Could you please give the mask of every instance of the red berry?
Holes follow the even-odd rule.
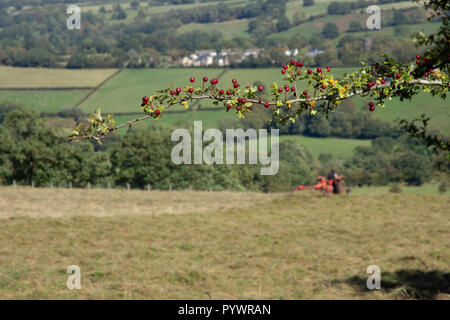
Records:
[[[280,88],[279,87],[278,92],[282,93],[280,92],[283,92],[283,90],[284,89]]]
[[[220,95],[224,95],[224,90],[220,90],[219,93]]]
[[[372,106],[369,108],[370,112],[372,112],[376,109],[374,108],[376,107]]]
[[[322,88],[324,90],[328,87],[326,85],[322,85],[321,89]]]
[[[270,106],[270,104],[269,103],[265,103],[264,107],[265,105],[265,108],[269,108]]]
[[[193,88],[189,88],[188,91],[189,93],[193,93],[194,89]]]
[[[207,82],[208,80],[208,78],[207,77],[203,77],[203,82]]]
[[[149,101],[149,97],[148,96],[144,96],[142,99],[143,102],[148,102]]]
[[[286,74],[286,70],[282,69],[284,70],[281,70],[281,72],[283,75]]]
[[[233,107],[229,104],[226,105],[228,106],[226,106],[228,110],[232,108]]]
[[[420,60],[416,60],[416,64],[420,64]]]
[[[295,92],[296,88],[295,90],[295,87],[291,87],[291,92]]]
[[[327,66],[326,68],[328,72],[331,70],[330,66]]]
[[[288,69],[288,67],[289,66],[285,65],[284,64],[283,69],[287,70],[285,69]]]
[[[293,58],[290,62],[291,65],[295,65],[295,63],[296,63],[294,59]]]
[[[301,75],[303,73],[300,71],[301,70],[297,71],[297,75]]]
[[[240,105],[239,107],[238,105],[236,108],[237,111],[240,111],[241,109]]]
[[[374,103],[373,102],[369,102],[369,106],[372,107],[374,107]]]
[[[160,115],[160,110],[156,110],[155,113],[157,116]]]
[[[238,83],[234,83],[233,86],[234,88],[238,88],[239,86],[239,84]]]
[[[431,69],[429,71],[430,74],[434,73],[434,71],[435,70]]]
[[[191,83],[194,83],[195,82],[195,78],[191,77],[190,80]]]
[[[309,93],[305,90],[304,92],[303,90],[303,95],[307,96],[308,94]]]
[[[398,79],[402,78],[401,77],[401,74],[397,74],[396,77]]]
[[[383,78],[381,81],[381,84],[385,84],[386,82]]]
[[[181,88],[177,88],[176,91],[178,94],[181,92]]]
[[[173,95],[175,95],[176,92],[173,90],[171,90],[170,94]]]
[[[231,95],[231,91],[229,90],[227,90],[226,93],[227,95]]]
[[[298,67],[302,66],[300,64],[302,63],[299,61],[297,61],[296,64],[297,68]]]
[[[258,89],[261,93],[263,90],[263,86],[259,86]]]
[[[236,79],[232,79],[232,83],[234,84],[238,82],[237,81]]]
[[[303,62],[300,62],[300,65],[298,66],[303,67]]]
[[[317,72],[320,73],[322,73],[322,69],[319,67],[318,69],[317,67]]]
[[[312,70],[310,69],[308,69],[307,72],[310,76],[312,74]]]
[[[417,61],[418,60],[421,58],[418,54],[416,57]]]

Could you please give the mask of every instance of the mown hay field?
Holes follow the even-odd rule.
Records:
[[[0,299],[213,299],[449,299],[450,254],[449,245],[450,197],[443,195],[383,194],[322,197],[315,192],[271,194],[220,192],[168,192],[150,191],[40,189],[4,187],[0,189]],[[366,288],[367,268],[372,264],[381,268],[381,290],[370,291]],[[81,290],[68,290],[66,269],[70,264],[81,267]]]

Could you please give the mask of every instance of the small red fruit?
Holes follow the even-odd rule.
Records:
[[[207,82],[208,80],[208,78],[207,77],[203,77],[203,82]]]
[[[224,90],[220,90],[219,93],[220,95],[224,95]]]
[[[158,117],[160,114],[160,110],[156,110],[155,113]]]
[[[310,69],[308,69],[307,72],[310,76],[312,74],[312,70]]]
[[[372,106],[369,108],[370,112],[372,112],[376,109],[374,108],[376,107]]]
[[[194,89],[193,88],[189,88],[188,91],[189,93],[193,93]]]
[[[401,74],[397,74],[396,77],[398,79],[400,79],[402,77]]]
[[[231,91],[229,90],[227,90],[226,93],[227,95],[231,95]]]
[[[269,108],[270,106],[270,104],[269,103],[265,103],[264,107],[265,105],[265,108]]]
[[[318,69],[317,67],[317,72],[320,73],[322,73],[322,69],[319,67]]]
[[[237,81],[236,79],[232,79],[232,83],[234,84],[238,82]]]
[[[233,107],[229,104],[226,105],[228,106],[226,106],[228,110],[232,108]]]
[[[295,65],[295,63],[296,63],[294,59],[293,58],[290,62],[291,65]]]
[[[280,93],[284,91],[283,90],[281,87],[278,89],[278,93],[279,91]]]
[[[328,87],[326,85],[322,85],[321,89],[322,88],[324,90]]]
[[[176,93],[179,93],[177,94],[181,93],[181,88],[177,88],[176,91]]]
[[[326,68],[328,72],[332,69],[330,68],[332,67],[328,66]]]
[[[291,92],[295,92],[296,88],[295,90],[295,87],[291,87]]]
[[[372,107],[374,107],[374,103],[373,102],[369,102],[369,106]]]
[[[234,83],[233,86],[234,88],[238,88],[239,86],[239,84],[238,83]]]
[[[288,67],[289,66],[285,65],[284,64],[283,69],[287,70],[285,69],[288,69]]]
[[[309,93],[305,90],[304,92],[303,90],[303,95],[307,96],[308,94]]]
[[[175,95],[176,92],[173,90],[171,90],[170,94],[173,95]]]
[[[417,61],[418,60],[421,58],[418,54],[416,57]]]
[[[259,86],[258,89],[261,93],[263,90],[263,86]]]
[[[281,72],[283,75],[286,74],[286,70],[282,69],[284,70],[281,70]]]
[[[386,82],[383,78],[381,81],[381,84],[385,84]]]
[[[191,77],[190,80],[191,83],[194,83],[195,82],[195,78]]]

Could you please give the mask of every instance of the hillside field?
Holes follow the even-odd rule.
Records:
[[[170,192],[144,191],[41,189],[2,187],[0,193],[0,299],[400,299],[449,299],[450,264],[449,235],[450,198],[446,195],[382,194],[323,197],[314,192],[261,194],[257,193],[209,192]],[[367,269],[372,264],[381,268],[381,290],[370,291],[366,289]],[[81,290],[67,290],[68,265],[78,265],[81,269]]]

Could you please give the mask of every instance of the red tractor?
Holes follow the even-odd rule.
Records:
[[[336,175],[333,179],[328,179],[323,176],[318,176],[316,181],[317,181],[315,185],[311,186],[307,186],[299,185],[296,191],[315,189],[316,190],[322,191],[323,195],[328,195],[332,193],[337,194],[341,194],[345,193],[345,187],[344,178],[341,176]]]

